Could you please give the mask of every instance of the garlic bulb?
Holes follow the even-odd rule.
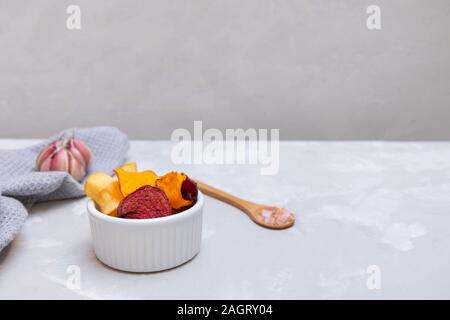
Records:
[[[83,142],[72,137],[69,139],[61,139],[53,142],[43,149],[36,159],[36,167],[38,171],[62,171],[67,172],[72,175],[75,180],[81,181],[85,176],[91,161],[92,156],[90,150]]]

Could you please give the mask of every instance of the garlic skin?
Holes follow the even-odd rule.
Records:
[[[75,180],[80,181],[84,178],[91,162],[92,156],[90,149],[80,140],[73,137],[69,139],[61,139],[53,142],[47,146],[41,151],[36,160],[36,169],[39,171],[59,171],[68,172]]]

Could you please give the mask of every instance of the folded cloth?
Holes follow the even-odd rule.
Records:
[[[28,214],[27,210],[35,203],[45,201],[80,197],[84,196],[83,185],[73,179],[71,175],[65,172],[36,172],[35,167],[35,162],[38,155],[45,146],[61,137],[74,136],[84,142],[90,147],[92,154],[92,162],[88,172],[99,171],[111,173],[113,169],[121,165],[125,158],[129,145],[127,136],[116,128],[110,127],[92,127],[94,128],[73,129],[64,131],[39,144],[24,149],[12,150],[0,150],[0,251],[6,247],[18,234]]]

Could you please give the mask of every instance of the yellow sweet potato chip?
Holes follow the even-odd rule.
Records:
[[[105,189],[101,191],[100,196],[101,199],[99,204],[100,211],[106,214],[113,216],[117,216],[117,209],[120,203],[124,197],[121,192],[118,181],[115,181]]]
[[[108,174],[101,172],[95,172],[91,174],[90,174],[86,181],[84,188],[86,195],[95,201],[98,199],[100,194],[101,190],[105,189],[111,182],[112,178]]]
[[[126,171],[120,168],[114,170],[118,178],[120,189],[123,196],[125,197],[139,188],[145,185],[155,186],[155,183],[158,177],[153,171],[133,172]]]
[[[137,166],[136,162],[131,162],[126,164],[121,167],[120,168],[125,171],[132,172],[137,172]]]
[[[118,181],[113,178],[107,174],[102,172],[93,172],[88,178],[85,184],[84,188],[86,195],[94,201],[101,212],[108,215],[115,215],[116,210],[120,202],[124,198],[120,191]]]
[[[156,186],[163,190],[167,196],[170,202],[173,209],[177,210],[183,207],[191,205],[194,202],[191,200],[186,200],[182,197],[181,188],[183,182],[187,177],[185,174],[173,171],[172,171],[159,178],[156,182]]]

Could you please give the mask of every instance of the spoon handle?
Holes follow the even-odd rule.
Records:
[[[216,188],[199,181],[196,181],[197,185],[201,192],[207,195],[229,204],[243,211],[248,215],[251,215],[253,210],[259,206],[257,204],[250,202],[232,195],[224,191],[220,190]]]

